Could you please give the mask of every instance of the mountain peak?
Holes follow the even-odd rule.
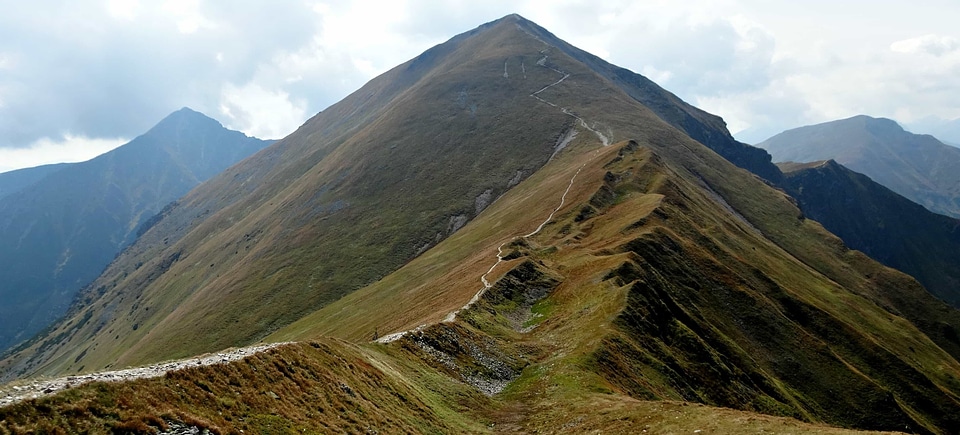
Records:
[[[177,128],[177,129],[189,126],[195,128],[216,129],[220,129],[224,128],[220,122],[202,113],[187,107],[182,108],[173,112],[165,117],[155,126],[149,131],[159,130],[157,129]]]
[[[495,21],[496,22],[500,22],[502,21],[507,22],[511,21],[518,22],[531,22],[517,13],[511,13]]]
[[[902,132],[904,131],[900,124],[891,119],[882,117],[873,117],[866,115],[858,115],[844,120],[834,121],[839,124],[844,124],[855,123],[858,125],[862,125],[870,131],[883,134],[895,132]]]
[[[955,175],[960,167],[960,150],[946,145],[930,135],[917,135],[904,130],[895,120],[859,115],[850,118],[788,130],[771,138],[758,145],[768,150],[779,161],[807,162],[816,160],[833,159],[852,170],[866,175],[875,181],[935,212],[960,217],[960,208],[956,204],[960,182]]]

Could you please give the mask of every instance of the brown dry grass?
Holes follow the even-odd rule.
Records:
[[[436,406],[429,405],[419,391],[413,389],[401,379],[378,368],[385,367],[384,357],[373,366],[369,355],[355,347],[336,340],[325,339],[308,343],[287,345],[229,364],[184,369],[159,378],[113,383],[95,383],[69,390],[48,398],[33,400],[0,409],[0,433],[150,433],[172,421],[208,429],[217,434],[254,433],[366,433],[371,430],[387,433],[429,433],[468,431],[472,426],[441,417]]]

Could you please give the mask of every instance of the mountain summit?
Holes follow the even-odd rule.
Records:
[[[388,431],[484,432],[494,428],[526,432],[675,430],[755,431],[754,412],[780,416],[777,424],[800,425],[799,420],[859,428],[949,433],[960,430],[960,313],[932,297],[913,279],[852,250],[799,210],[796,200],[769,184],[783,175],[765,152],[734,141],[719,118],[696,109],[646,79],[572,47],[531,22],[514,14],[448,40],[374,79],[270,147],[204,183],[170,207],[82,293],[65,318],[0,365],[5,377],[69,373],[167,360],[260,341],[304,341],[227,366],[177,372],[156,380],[140,395],[111,408],[105,397],[121,397],[112,386],[76,392],[92,409],[74,406],[66,395],[50,399],[51,406],[25,405],[1,415],[18,425],[63,415],[123,427],[163,426],[164,418],[223,431]],[[704,404],[675,415],[663,410],[678,402]]]

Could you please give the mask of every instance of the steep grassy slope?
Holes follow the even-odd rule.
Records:
[[[0,434],[50,433],[131,434],[153,434],[158,429],[179,433],[205,430],[215,434],[264,433],[486,433],[516,431],[519,427],[501,399],[486,397],[471,387],[448,376],[417,356],[423,353],[398,346],[357,347],[337,340],[323,339],[304,343],[287,345],[241,361],[221,365],[186,369],[160,378],[118,383],[93,383],[49,397],[0,408]],[[566,433],[575,432],[634,433],[641,429],[654,433],[691,433],[697,430],[718,433],[755,432],[846,434],[852,431],[802,423],[795,420],[676,402],[644,402],[621,396],[594,393],[562,404],[568,414],[557,417],[557,408],[546,408],[531,417],[548,417],[535,426],[540,433]]]
[[[0,409],[0,434],[36,433],[120,433],[153,434],[157,428],[169,430],[178,425],[186,425],[220,434],[245,433],[388,433],[432,433],[477,432],[483,427],[477,423],[451,417],[454,413],[437,400],[436,396],[407,379],[391,365],[387,357],[334,340],[320,340],[315,342],[288,345],[229,364],[192,368],[170,373],[163,377],[120,383],[95,383],[59,394],[55,397],[26,402]],[[455,384],[448,391],[457,392]]]
[[[143,225],[167,204],[234,163],[265,147],[269,143],[222,127],[218,122],[187,108],[170,115],[145,134],[112,151],[86,162],[26,170],[32,181],[17,177],[21,183],[16,192],[0,197],[0,290],[0,350],[28,338],[64,314],[77,292],[97,277],[121,249],[132,242]]]
[[[62,371],[157,360],[247,343],[387,274],[459,228],[494,199],[544,164],[577,120],[554,107],[530,96],[560,78],[556,72],[538,65],[542,44],[519,30],[514,23],[500,22],[457,37],[388,72],[314,118],[289,137],[185,197],[92,284],[71,316],[24,353],[34,360],[4,366],[9,374],[39,370]],[[514,73],[504,78],[504,59]]]
[[[854,427],[956,432],[960,369],[960,316],[910,278],[851,250],[800,212],[793,199],[690,137],[678,120],[691,119],[720,138],[726,131],[695,110],[674,119],[646,106],[642,97],[549,41],[545,32],[514,15],[457,38],[390,72],[318,116],[288,138],[186,197],[101,276],[71,317],[26,352],[3,361],[5,373],[59,373],[162,359],[255,340],[275,329],[269,340],[305,340],[327,335],[363,343],[388,333],[423,326],[389,345],[365,344],[416,371],[422,361],[433,375],[429,391],[450,391],[443,385],[470,385],[494,397],[487,402],[465,392],[446,407],[503,430],[554,431],[609,428],[632,432],[646,423],[667,430],[695,430],[690,425],[669,426],[663,413],[683,406],[644,399],[684,400]],[[719,431],[735,432],[741,423],[718,420],[716,408],[694,407],[680,414]],[[449,322],[443,322],[484,288],[486,292]]]
[[[782,165],[786,174],[784,186],[790,194],[798,200],[806,215],[822,224],[852,248],[863,252],[880,262],[914,276],[934,295],[955,306],[960,306],[960,263],[955,253],[960,252],[960,220],[934,213],[878,184],[866,176],[852,171],[831,160],[807,164]]]
[[[775,136],[757,145],[766,149],[780,162],[811,162],[832,159],[857,172],[864,174],[889,189],[937,213],[960,218],[960,149],[944,144],[932,136],[913,134],[903,130],[894,120],[857,116],[852,118],[793,129]]]
[[[371,344],[356,346],[330,339],[282,347],[260,356],[229,365],[192,369],[158,379],[119,384],[97,384],[0,410],[7,428],[13,432],[59,425],[77,431],[143,430],[182,422],[222,433],[279,431],[456,432],[482,433],[495,431],[557,433],[602,431],[608,433],[689,433],[693,432],[736,433],[770,431],[785,433],[847,433],[851,432],[780,418],[677,401],[645,401],[630,396],[630,389],[622,387],[623,373],[610,369],[602,358],[612,337],[626,336],[620,324],[631,287],[620,282],[626,274],[620,264],[634,255],[617,251],[617,245],[649,230],[671,202],[688,203],[698,209],[724,207],[697,183],[676,196],[686,181],[648,149],[612,147],[596,152],[594,140],[571,143],[574,151],[560,158],[510,192],[462,232],[483,231],[490,219],[522,234],[530,230],[505,218],[504,210],[525,207],[533,213],[547,212],[574,177],[567,204],[541,235],[511,244],[507,261],[495,273],[502,278],[471,308],[462,312],[457,322],[434,325],[387,345]],[[491,398],[478,391],[498,384],[507,387]],[[384,317],[401,314],[389,303],[379,307]],[[736,217],[727,226],[745,226]],[[430,251],[443,250],[452,238]],[[653,375],[637,379],[659,382]],[[665,391],[677,388],[663,382]]]
[[[408,348],[434,355],[440,350],[450,358],[434,357],[438,368],[456,360],[463,369],[450,374],[471,383],[471,373],[484,373],[483,358],[473,361],[448,348],[452,342],[469,349],[476,333],[495,337],[506,354],[526,355],[526,363],[515,379],[488,363],[489,377],[511,380],[495,412],[501,423],[525,430],[545,430],[561,422],[577,427],[598,427],[588,424],[600,404],[608,411],[623,405],[622,398],[684,400],[863,428],[946,432],[956,431],[960,367],[956,360],[958,314],[932,298],[913,280],[843,248],[815,223],[804,219],[787,197],[679,135],[663,131],[646,143],[651,149],[582,151],[589,144],[574,142],[580,153],[555,161],[506,195],[462,231],[373,286],[365,288],[279,332],[274,339],[306,338],[323,333],[366,341],[377,328],[381,334],[443,318],[415,308],[426,304],[437,310],[457,309],[479,288],[478,278],[495,260],[498,245],[537,226],[530,214],[545,216],[569,180],[584,163],[557,218],[539,235],[504,247],[506,261],[488,277],[504,277],[473,308],[459,315],[475,333],[442,323],[400,339]],[[928,336],[910,322],[913,303],[947,314],[936,322],[948,334]],[[741,187],[719,195],[708,183],[721,176]],[[544,281],[537,273],[521,272],[532,261],[554,278]],[[560,282],[545,299],[539,300],[544,282]],[[626,420],[637,415],[635,410],[620,414]],[[784,227],[781,218],[795,223]]]

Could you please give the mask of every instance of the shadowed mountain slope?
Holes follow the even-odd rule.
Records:
[[[4,197],[21,190],[43,179],[48,175],[66,167],[71,164],[53,164],[36,167],[14,170],[0,174],[0,198]]]
[[[955,306],[960,306],[960,264],[956,255],[960,250],[960,220],[934,213],[880,185],[866,176],[850,170],[831,160],[806,164],[781,164],[786,175],[784,185],[788,192],[798,200],[805,214],[821,223],[852,248],[863,252],[882,263],[916,277],[932,294]]]
[[[960,218],[960,149],[944,144],[932,136],[913,134],[904,130],[893,120],[861,116],[788,130],[757,145],[769,151],[777,162],[811,162],[831,159],[857,172],[864,174],[893,191],[937,213]]]
[[[724,149],[710,139],[729,137],[720,120],[673,101],[661,90],[653,96],[615,80],[540,28],[514,14],[459,36],[390,71],[312,119],[292,135],[196,189],[172,207],[89,288],[67,318],[30,347],[0,363],[5,375],[65,373],[160,360],[255,341],[307,340],[324,335],[350,340],[373,356],[366,363],[414,386],[410,407],[425,403],[433,411],[419,413],[429,426],[437,412],[465,422],[454,429],[524,431],[618,430],[629,433],[661,421],[678,400],[858,428],[950,433],[960,430],[960,313],[928,294],[915,280],[852,250],[801,212],[792,198],[690,136],[702,128],[701,140],[722,151],[743,149],[764,166],[766,154],[735,143]],[[745,415],[707,412],[696,418],[717,432],[737,432]],[[219,398],[226,380],[199,388]],[[271,382],[309,372],[276,361],[289,372]],[[678,420],[708,408],[668,415]],[[694,431],[683,423],[658,429]]]
[[[736,141],[727,129],[723,119],[692,106],[647,78],[630,70],[613,65],[592,54],[579,49],[558,38],[545,29],[531,22],[524,20],[517,25],[545,43],[558,49],[610,82],[614,86],[652,111],[661,119],[705,145],[739,167],[746,169],[771,182],[778,183],[781,179],[781,173],[772,162],[771,157],[765,150],[747,145]]]
[[[22,173],[42,176],[22,185],[17,191],[0,198],[0,297],[4,302],[0,307],[0,350],[26,339],[64,314],[77,292],[96,278],[117,254],[134,240],[144,225],[167,204],[232,164],[264,147],[268,143],[222,127],[218,122],[192,110],[184,108],[170,115],[145,134],[114,150],[86,162],[29,169]]]

